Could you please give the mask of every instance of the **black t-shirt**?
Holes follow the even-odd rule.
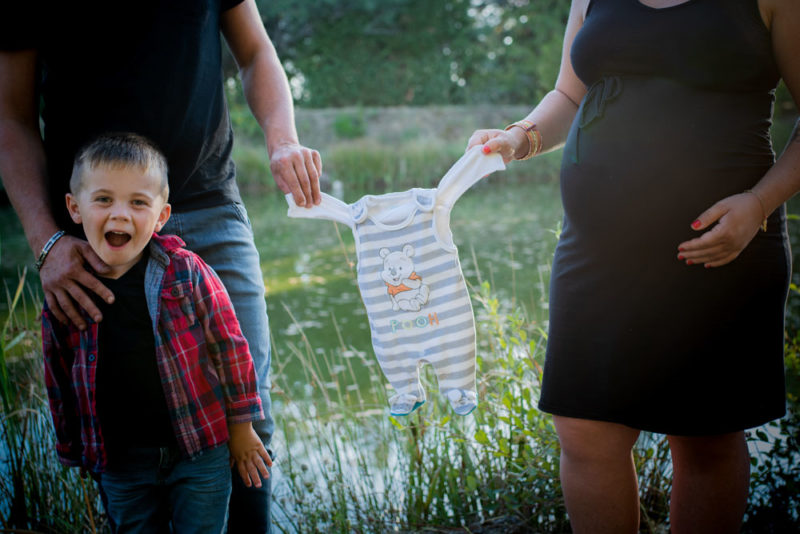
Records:
[[[150,137],[167,156],[169,166],[170,200],[176,212],[240,201],[231,154],[233,140],[223,87],[221,57],[220,14],[243,0],[141,0],[134,2],[87,0],[68,2],[61,0],[18,0],[0,9],[0,49],[9,50],[37,48],[42,69],[40,91],[52,205],[61,223],[67,220],[64,200],[75,152],[92,137],[108,131],[131,131]]]
[[[134,267],[117,279],[102,278],[103,283],[115,294],[115,302],[110,305],[96,298],[104,318],[99,325],[98,358],[96,382],[97,410],[105,447],[111,463],[115,456],[129,447],[160,447],[174,445],[176,441],[157,364],[153,327],[148,311],[145,295],[145,278],[147,253]]]

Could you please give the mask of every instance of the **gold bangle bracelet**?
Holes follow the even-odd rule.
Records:
[[[536,124],[530,121],[524,119],[506,126],[504,130],[507,131],[515,127],[522,129],[529,143],[528,150],[522,158],[514,158],[519,161],[527,160],[536,155],[541,151],[542,145],[541,134],[536,127]]]
[[[533,132],[536,142],[536,146],[532,152],[532,157],[538,155],[541,151],[543,147],[543,144],[541,132],[537,129],[534,129]]]
[[[744,193],[750,193],[755,196],[758,201],[761,208],[762,213],[763,217],[763,220],[760,227],[762,231],[766,232],[767,230],[768,215],[767,215],[763,200],[761,198],[754,190],[750,189],[746,189]]]

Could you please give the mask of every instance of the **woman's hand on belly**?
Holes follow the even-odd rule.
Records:
[[[760,200],[751,192],[745,192],[722,199],[700,215],[691,225],[694,230],[699,231],[706,230],[700,237],[678,244],[678,260],[685,261],[687,265],[703,265],[707,267],[718,267],[733,261],[751,241],[758,231],[764,219],[764,215]]]

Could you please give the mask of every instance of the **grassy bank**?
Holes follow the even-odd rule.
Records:
[[[280,532],[314,533],[319,532],[361,533],[458,531],[488,533],[529,532],[569,532],[558,479],[558,448],[551,418],[535,409],[546,341],[545,332],[520,309],[498,299],[486,281],[474,289],[480,351],[478,366],[480,407],[468,418],[456,417],[438,394],[431,372],[422,377],[430,396],[427,404],[408,418],[386,417],[386,386],[376,368],[367,389],[355,387],[354,367],[374,364],[372,357],[342,343],[335,347],[317,348],[303,335],[299,343],[282,344],[274,357],[284,365],[302,367],[313,400],[293,396],[277,371],[275,375],[274,401],[280,427],[272,446],[278,453],[274,475],[275,515]],[[3,330],[0,358],[0,384],[3,394],[0,494],[0,527],[45,532],[107,532],[107,524],[92,483],[61,467],[55,459],[52,432],[41,375],[38,324],[25,318],[23,306],[37,306],[19,293],[12,297],[12,314]],[[798,390],[790,395],[791,416],[749,434],[753,463],[752,492],[745,532],[787,532],[799,526],[797,436],[800,431]],[[664,439],[644,433],[635,450],[642,502],[642,532],[665,532],[671,470]],[[800,334],[787,343],[786,364],[795,385],[800,375]]]
[[[547,281],[550,275],[543,246],[526,251],[504,245],[508,236],[495,229],[489,240],[501,242],[500,248],[470,253],[470,247],[462,247],[462,259],[471,281],[478,332],[479,407],[469,418],[456,417],[437,392],[435,376],[429,371],[422,376],[430,400],[408,419],[387,417],[387,387],[367,342],[355,343],[349,334],[348,316],[331,313],[323,317],[334,332],[332,343],[309,333],[305,301],[271,300],[272,311],[290,316],[292,336],[274,332],[274,402],[279,428],[272,447],[277,453],[274,485],[277,527],[284,532],[459,532],[488,533],[569,531],[558,481],[558,449],[551,418],[535,409],[546,340]],[[38,532],[105,532],[107,527],[93,484],[57,463],[41,368],[38,281],[22,267],[33,262],[12,212],[1,212],[3,274],[7,286],[0,337],[0,389],[3,403],[0,442],[0,529],[26,529]],[[471,130],[482,125],[501,126],[525,113],[525,108],[479,109],[447,108],[345,109],[297,112],[301,139],[323,151],[328,182],[341,181],[348,201],[366,192],[433,185],[460,153]],[[797,456],[800,422],[800,297],[795,288],[790,296],[785,358],[788,375],[790,416],[749,433],[753,465],[752,490],[744,532],[791,532],[800,528],[800,463]],[[645,433],[637,445],[644,532],[665,532],[671,468],[663,438]],[[251,216],[260,250],[270,241],[286,255],[266,253],[265,276],[274,270],[287,280],[301,262],[291,250],[292,242],[311,240],[285,219],[285,205],[266,214],[269,203],[252,202]],[[236,156],[245,188],[264,196],[278,195],[265,169],[262,140],[234,106],[238,148]],[[547,182],[552,190],[560,155],[554,154],[527,164],[514,164],[508,172],[492,178],[492,185],[522,181]],[[550,239],[556,215],[524,198],[504,209],[524,212],[528,242]],[[472,235],[492,211],[484,191],[476,198],[465,197],[457,206],[475,220],[453,220],[456,236]],[[333,233],[319,252],[325,262],[353,252]],[[514,284],[514,277],[534,277],[543,290],[530,295]],[[307,291],[316,299],[323,291],[342,294],[330,279]],[[354,285],[352,268],[336,266],[343,285]],[[790,221],[794,250],[800,250],[800,221]],[[358,300],[347,300],[347,307],[361,309]],[[323,232],[309,223],[308,234]],[[29,290],[17,285],[26,276]],[[298,392],[295,381],[307,387]],[[297,284],[291,292],[305,291]]]
[[[336,180],[343,184],[347,200],[351,201],[363,194],[406,189],[412,187],[434,187],[449,168],[463,153],[469,136],[477,128],[500,128],[526,115],[529,110],[524,106],[476,107],[458,106],[434,106],[423,108],[402,107],[388,108],[344,108],[317,110],[297,110],[298,134],[303,143],[319,150],[322,156],[325,188]],[[245,190],[270,190],[274,189],[265,161],[264,142],[258,127],[246,110],[237,104],[239,97],[235,88],[229,95],[233,102],[232,115],[237,141],[234,151],[240,182]],[[561,153],[543,155],[532,165],[513,165],[497,179],[502,183],[515,183],[557,180]]]

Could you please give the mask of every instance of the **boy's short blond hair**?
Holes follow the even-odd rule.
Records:
[[[161,193],[166,202],[169,193],[168,178],[168,165],[165,157],[156,145],[146,137],[134,133],[124,132],[114,132],[105,134],[95,138],[80,149],[75,157],[70,182],[70,190],[73,195],[77,195],[82,186],[83,175],[86,169],[94,169],[102,164],[111,167],[123,167],[130,166],[137,167],[145,171],[153,171],[161,176]]]

